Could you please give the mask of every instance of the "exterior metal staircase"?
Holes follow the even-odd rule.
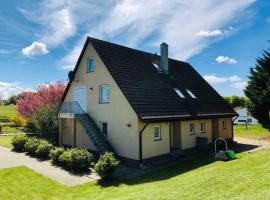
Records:
[[[98,127],[89,115],[84,111],[83,110],[78,103],[79,102],[72,101],[74,102],[64,102],[60,105],[59,110],[59,115],[64,114],[69,114],[71,115],[81,123],[85,130],[87,134],[95,146],[97,150],[100,154],[102,154],[108,151],[113,152],[114,152],[113,149],[109,143],[106,139],[104,135],[103,135]]]

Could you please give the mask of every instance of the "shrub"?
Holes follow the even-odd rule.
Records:
[[[59,122],[57,112],[57,108],[55,107],[41,107],[43,108],[39,108],[35,113],[32,118],[29,119],[30,122],[27,124],[31,125],[34,130],[39,136],[40,138],[44,138],[48,140],[54,144],[58,144],[58,140]]]
[[[93,155],[86,150],[86,149],[73,148],[66,151],[61,155],[59,159],[60,165],[66,168],[73,170],[77,172],[83,171],[87,171],[89,168],[91,164],[92,158],[93,160]]]
[[[27,136],[23,135],[16,135],[16,136],[12,138],[12,145],[14,150],[19,151],[23,151],[25,148],[25,143],[27,142],[28,138]]]
[[[45,159],[49,157],[50,152],[53,148],[53,145],[46,141],[41,141],[37,148],[35,152],[35,154],[37,157]]]
[[[41,142],[41,140],[35,137],[31,137],[33,138],[29,138],[25,144],[25,149],[30,155],[34,156],[36,151],[38,147]]]
[[[56,148],[50,151],[50,158],[52,159],[52,163],[56,164],[60,164],[59,159],[61,155],[65,152],[65,149],[61,147],[57,147],[59,148]]]
[[[26,121],[21,115],[17,115],[13,117],[11,121],[15,124],[16,127],[22,127],[26,125]]]
[[[98,161],[95,165],[94,168],[95,170],[103,180],[110,178],[112,174],[117,167],[120,163],[115,157],[113,153],[109,152],[104,153],[106,154],[101,155]]]

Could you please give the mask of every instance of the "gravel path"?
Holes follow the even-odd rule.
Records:
[[[75,175],[68,172],[58,167],[54,166],[48,161],[41,161],[35,158],[30,157],[24,153],[20,153],[14,152],[11,149],[3,147],[0,146],[0,169],[13,167],[20,166],[24,165],[35,171],[56,181],[62,184],[70,186],[73,186],[81,184],[98,179],[98,177],[95,173],[91,174],[90,173],[81,175]]]
[[[244,144],[257,146],[257,147],[251,150],[250,151],[250,152],[254,151],[258,151],[258,150],[270,148],[270,142],[269,142],[262,140],[259,141],[259,140],[250,139],[246,138],[236,137],[235,136],[234,141],[240,144]]]

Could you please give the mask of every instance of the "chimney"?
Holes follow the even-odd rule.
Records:
[[[169,73],[168,64],[168,44],[167,44],[163,42],[160,46],[160,54],[161,58],[160,65],[163,70],[165,73]]]

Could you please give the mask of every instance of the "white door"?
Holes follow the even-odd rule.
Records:
[[[84,85],[83,87],[74,87],[73,90],[73,101],[77,101],[80,106],[83,110],[83,111],[87,112],[87,89]]]

